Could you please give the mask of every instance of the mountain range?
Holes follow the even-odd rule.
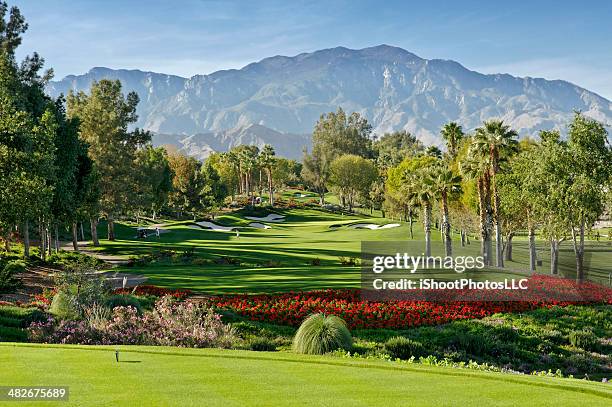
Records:
[[[140,97],[138,126],[155,133],[154,144],[173,144],[190,154],[203,158],[213,151],[222,151],[238,144],[273,144],[280,155],[297,158],[310,143],[310,133],[321,114],[342,107],[345,111],[362,113],[372,125],[375,134],[404,129],[411,132],[427,144],[441,145],[440,127],[450,121],[457,121],[468,132],[490,118],[503,119],[523,136],[533,135],[540,129],[566,129],[575,109],[612,127],[612,102],[594,93],[566,81],[526,77],[515,77],[508,74],[482,74],[468,69],[454,61],[422,58],[401,48],[382,45],[358,50],[340,47],[292,56],[273,56],[238,69],[224,70],[189,78],[137,70],[94,68],[82,75],[71,75],[48,84],[47,91],[52,97],[73,90],[87,90],[93,81],[103,79],[120,79],[126,91],[136,91]]]

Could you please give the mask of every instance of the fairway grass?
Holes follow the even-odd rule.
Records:
[[[414,223],[414,240],[409,239],[409,224],[395,220],[354,215],[350,216],[331,213],[315,209],[291,209],[275,211],[286,216],[285,222],[271,223],[272,229],[249,228],[243,212],[236,212],[217,217],[214,222],[224,226],[241,227],[240,233],[189,228],[190,222],[171,222],[163,227],[169,231],[158,238],[152,236],[145,240],[136,239],[135,225],[116,224],[117,239],[113,242],[102,240],[101,252],[126,258],[151,253],[157,250],[175,250],[179,252],[193,248],[197,257],[210,260],[210,264],[187,264],[179,262],[158,262],[143,266],[123,267],[117,271],[147,275],[149,284],[209,293],[252,293],[358,287],[360,283],[360,267],[341,266],[340,258],[361,257],[361,241],[394,242],[406,242],[412,254],[420,255],[425,247],[420,223]],[[609,266],[612,262],[612,242],[591,242],[585,259],[593,280],[607,285]],[[513,278],[527,269],[528,253],[526,241],[517,236],[514,246],[514,262],[507,262],[508,270],[491,270],[475,272],[470,277],[476,280]],[[568,243],[562,246],[560,260],[562,273],[570,276],[575,266],[573,252]],[[453,255],[479,255],[479,241],[473,241],[467,247],[461,247],[456,235],[454,237]],[[400,227],[375,230],[348,228],[353,224],[366,222],[376,224],[401,223]],[[432,235],[432,255],[443,255],[444,251],[439,231],[433,230]],[[538,272],[548,273],[548,255],[545,242],[540,242],[538,257],[544,261]],[[240,261],[240,265],[217,264],[213,262],[222,257],[229,257]],[[105,227],[101,224],[100,233],[104,233]]]
[[[348,406],[419,406],[494,405],[499,406],[534,405],[543,406],[610,405],[612,401],[612,388],[608,385],[580,380],[514,375],[380,361],[371,361],[298,355],[282,352],[277,353],[203,349],[185,349],[131,346],[103,347],[16,344],[4,343],[0,345],[0,384],[14,386],[69,386],[70,399],[61,406],[106,405],[186,406],[305,405]],[[115,362],[115,349],[119,349],[120,363]],[[41,403],[20,402],[20,406],[37,405]]]

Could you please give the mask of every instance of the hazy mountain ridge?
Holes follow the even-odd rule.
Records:
[[[86,90],[93,80],[105,78],[120,79],[127,90],[135,90],[141,97],[139,126],[158,133],[192,135],[190,143],[205,143],[215,150],[243,142],[269,143],[288,151],[290,156],[297,157],[306,143],[301,135],[310,133],[320,114],[342,107],[348,111],[357,111],[365,115],[372,124],[376,133],[402,129],[409,130],[427,143],[440,143],[439,128],[451,119],[460,123],[468,130],[477,127],[485,119],[502,118],[524,136],[542,129],[558,128],[564,130],[574,110],[580,110],[610,126],[612,122],[612,103],[603,97],[565,81],[515,77],[507,74],[484,75],[467,69],[457,62],[437,59],[426,60],[400,48],[383,45],[359,50],[352,50],[342,47],[301,54],[293,57],[275,56],[250,64],[239,70],[225,70],[190,78],[133,70],[113,70],[105,68],[94,68],[85,75],[71,76],[50,84],[48,89],[51,94],[67,93],[69,89]]]

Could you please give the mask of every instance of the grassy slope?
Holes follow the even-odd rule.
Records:
[[[135,239],[135,228],[124,225],[117,225],[118,240],[114,242],[102,240],[102,250],[107,253],[125,256],[148,253],[161,249],[183,250],[189,247],[194,247],[198,256],[210,259],[226,256],[237,258],[243,263],[239,266],[223,265],[159,264],[124,269],[149,276],[151,284],[209,292],[262,292],[350,287],[358,287],[360,279],[359,267],[344,267],[339,264],[338,257],[360,256],[361,241],[409,241],[408,225],[404,223],[400,227],[373,231],[347,228],[329,228],[333,225],[363,222],[383,224],[394,222],[386,219],[338,215],[311,209],[284,210],[288,221],[280,223],[269,223],[273,229],[263,230],[250,228],[241,230],[239,238],[232,232],[190,229],[185,222],[173,223],[169,233],[162,234],[159,242],[154,236],[144,241]],[[600,251],[587,258],[591,268],[603,276],[606,265],[612,263],[612,253],[606,243],[602,242],[599,246]],[[526,243],[517,237],[515,244],[514,261],[506,265],[513,269],[525,269],[528,260]],[[215,221],[224,225],[245,226],[249,223],[238,212],[220,217]],[[419,224],[414,224],[415,240],[411,243],[410,252],[419,255],[423,250],[423,235]],[[562,270],[570,272],[574,266],[573,254],[567,245],[561,255]],[[478,255],[478,241],[465,248],[461,248],[455,239],[454,255]],[[444,254],[439,232],[433,230],[433,254]],[[475,278],[511,278],[511,274],[495,272],[481,275]],[[311,266],[311,261],[316,258],[321,260],[321,266]],[[546,254],[543,250],[539,255],[546,260]],[[545,262],[541,271],[546,272],[547,263]],[[99,233],[104,234],[103,225]],[[270,267],[269,262],[277,263]]]
[[[61,405],[133,405],[137,399],[139,405],[224,405],[351,405],[355,406],[378,405],[549,405],[608,405],[612,399],[612,388],[602,384],[569,379],[527,377],[400,364],[389,362],[344,360],[322,357],[311,357],[282,353],[260,353],[237,351],[133,347],[121,346],[121,364],[114,361],[114,347],[72,347],[1,344],[0,349],[0,382],[4,385],[53,385],[70,387],[70,402]],[[38,404],[19,403],[24,406]]]

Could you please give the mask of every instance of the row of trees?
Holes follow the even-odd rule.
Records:
[[[124,95],[119,81],[104,80],[94,83],[88,93],[70,93],[65,100],[61,97],[54,100],[44,93],[44,87],[52,77],[52,70],[43,72],[44,60],[36,53],[18,63],[15,53],[28,26],[17,7],[9,8],[5,2],[0,2],[0,231],[6,250],[10,250],[11,238],[19,235],[24,243],[25,256],[30,256],[30,237],[32,232],[39,242],[41,257],[59,248],[60,231],[67,226],[72,232],[73,243],[76,250],[79,231],[84,240],[83,221],[89,220],[93,244],[98,245],[97,223],[100,216],[107,219],[109,240],[115,239],[114,221],[117,217],[150,214],[154,217],[162,210],[198,215],[220,206],[227,194],[225,186],[213,165],[151,146],[151,133],[132,127],[137,120],[136,109],[140,98],[133,92]]]
[[[222,182],[234,202],[239,195],[244,195],[252,202],[257,193],[260,197],[266,192],[269,198],[268,205],[274,206],[275,198],[274,193],[277,188],[285,185],[297,183],[301,166],[297,161],[276,156],[274,148],[270,145],[264,145],[261,149],[254,145],[239,145],[226,152],[212,154],[207,160],[219,174]]]
[[[477,234],[486,264],[504,268],[505,261],[512,261],[512,240],[517,233],[526,231],[529,237],[530,269],[536,269],[536,230],[550,242],[551,273],[558,274],[559,244],[571,239],[576,257],[577,279],[584,278],[585,234],[604,211],[612,188],[612,150],[608,142],[608,135],[603,125],[577,112],[568,127],[568,139],[563,141],[558,131],[541,131],[537,140],[528,137],[518,142],[518,133],[499,120],[486,121],[469,136],[456,122],[447,123],[440,131],[447,147],[444,153],[434,147],[426,148],[407,132],[394,132],[372,141],[371,126],[357,113],[348,114],[340,110],[322,116],[314,129],[312,151],[304,153],[302,180],[320,196],[320,203],[324,204],[325,193],[330,190],[337,192],[343,205],[350,210],[356,203],[400,217],[409,222],[412,239],[414,218],[420,213],[425,236],[425,255],[431,255],[431,233],[434,224],[441,232],[447,257],[452,255],[452,234],[456,231],[463,246],[472,234]]]

